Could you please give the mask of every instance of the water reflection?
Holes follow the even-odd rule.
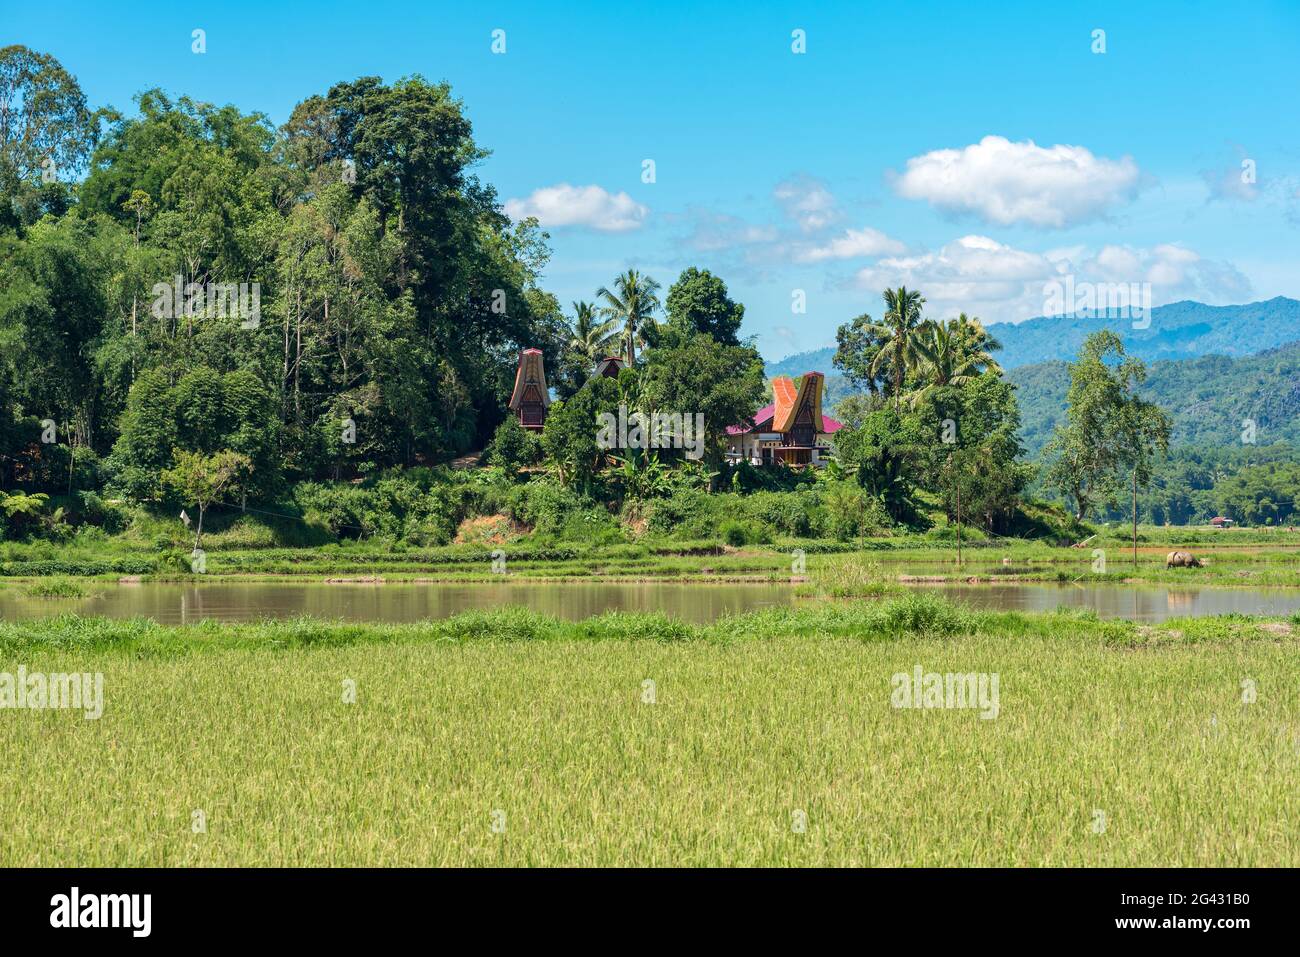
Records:
[[[790,586],[758,584],[598,583],[550,584],[476,583],[454,584],[340,584],[269,582],[257,583],[90,585],[97,593],[83,598],[35,598],[24,595],[19,584],[0,590],[0,619],[25,619],[63,613],[117,617],[147,617],[170,625],[206,620],[239,621],[309,615],[333,620],[402,622],[442,618],[466,611],[516,605],[575,621],[608,611],[661,612],[689,622],[709,622],[723,615],[792,602],[795,594]]]
[[[205,620],[240,621],[305,615],[354,621],[405,622],[445,617],[465,611],[519,606],[575,621],[608,611],[658,612],[699,624],[724,615],[797,602],[792,586],[769,584],[593,583],[443,583],[335,584],[292,582],[209,583],[203,584],[145,583],[130,585],[92,584],[95,594],[82,598],[37,598],[25,596],[21,584],[0,589],[0,619],[24,619],[66,613],[115,617],[148,617],[169,625]],[[977,608],[997,610],[1050,611],[1060,606],[1092,609],[1101,617],[1153,622],[1173,616],[1197,616],[1233,613],[1283,615],[1300,613],[1300,590],[1178,588],[1033,583],[951,584],[914,584],[913,589],[937,593]]]
[[[973,585],[953,584],[917,585],[918,589],[930,590],[977,608],[999,610],[1050,611],[1060,606],[1091,609],[1104,618],[1124,618],[1137,621],[1156,622],[1172,617],[1219,615],[1234,613],[1253,615],[1288,615],[1300,613],[1300,590],[1280,590],[1217,588],[1194,589],[1114,585],[996,584]]]

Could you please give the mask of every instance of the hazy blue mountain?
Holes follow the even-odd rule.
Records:
[[[1296,388],[1296,349],[1286,345],[1300,340],[1300,301],[1278,296],[1268,301],[1228,306],[1211,306],[1187,300],[1152,309],[1149,328],[1133,329],[1131,319],[1099,316],[1040,317],[1017,324],[996,323],[989,328],[1004,345],[996,357],[1020,388],[1026,445],[1036,452],[1050,434],[1056,415],[1064,404],[1065,361],[1074,359],[1088,334],[1107,327],[1119,333],[1127,350],[1148,363],[1171,363],[1151,382],[1163,399],[1175,400],[1173,389],[1164,385],[1176,382],[1181,396],[1178,401],[1194,410],[1180,418],[1176,441],[1200,441],[1240,433],[1240,414],[1235,432],[1222,417],[1251,405],[1263,416],[1273,416],[1269,426],[1300,438],[1300,431],[1279,420],[1279,406],[1290,409]],[[795,354],[766,365],[767,375],[798,375],[814,369],[827,375],[828,408],[853,391],[833,367],[833,346]],[[1237,368],[1229,359],[1251,357],[1260,360]],[[1246,376],[1234,400],[1231,395],[1236,375]],[[1198,409],[1213,411],[1204,421],[1198,421]],[[1205,359],[1199,364],[1179,361]],[[1032,417],[1025,404],[1034,405]]]
[[[1212,306],[1185,300],[1152,309],[1148,329],[1134,329],[1132,319],[1097,316],[1040,317],[1015,324],[993,324],[989,330],[1003,342],[1004,348],[997,359],[1007,369],[1034,363],[1074,358],[1087,335],[1107,327],[1120,334],[1127,351],[1147,362],[1194,358],[1210,355],[1237,357],[1251,355],[1300,339],[1300,301],[1279,297],[1267,301],[1229,306]]]
[[[837,373],[831,362],[836,351],[833,346],[825,348],[797,353],[775,362],[765,362],[765,368],[769,378],[784,375],[794,377],[809,371],[820,371],[829,377]]]
[[[1088,334],[1109,327],[1121,335],[1127,350],[1145,361],[1194,358],[1214,354],[1233,357],[1251,355],[1300,339],[1300,301],[1278,296],[1268,301],[1226,306],[1212,306],[1188,300],[1153,308],[1148,329],[1134,329],[1132,319],[1101,316],[1036,317],[1017,324],[997,323],[989,327],[1004,345],[997,357],[1005,369],[1058,359],[1073,360]],[[832,359],[836,349],[830,346],[793,355],[767,364],[768,375],[797,375],[813,369],[833,375]]]

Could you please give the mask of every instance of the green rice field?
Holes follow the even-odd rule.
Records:
[[[512,610],[411,625],[349,625],[316,621],[165,627],[151,622],[76,618],[0,624],[0,672],[103,672],[104,711],[95,721],[74,710],[0,709],[0,865],[345,865],[904,865],[1295,866],[1300,860],[1300,693],[1295,619],[1211,618],[1172,620],[1157,628],[1075,614],[977,613],[926,595],[769,610],[695,626],[657,616],[608,615],[575,624]],[[896,708],[891,703],[892,677],[919,667],[926,672],[998,675],[997,717],[971,707]]]

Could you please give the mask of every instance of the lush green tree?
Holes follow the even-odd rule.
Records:
[[[836,335],[837,349],[832,361],[835,367],[841,370],[854,388],[876,395],[882,391],[884,384],[880,376],[881,369],[876,364],[877,356],[888,341],[888,333],[868,314],[863,314],[838,327]]]
[[[573,302],[575,316],[573,324],[573,332],[569,342],[570,347],[589,363],[594,364],[606,356],[615,327],[612,321],[600,321],[597,308],[594,304],[583,301]]]
[[[916,291],[900,287],[896,289],[886,289],[883,293],[886,309],[879,333],[885,340],[872,361],[869,371],[874,378],[882,378],[887,370],[891,394],[896,405],[901,401],[905,378],[918,359],[918,330],[922,323],[922,309],[926,300]]]
[[[855,471],[859,482],[878,499],[892,520],[907,523],[914,522],[920,514],[916,497],[922,477],[927,474],[926,464],[932,460],[935,448],[934,431],[927,429],[920,413],[889,404],[880,404],[863,416],[859,425],[844,427],[835,437],[836,455],[846,466]]]
[[[108,423],[100,420],[95,351],[102,334],[107,307],[105,288],[115,247],[109,230],[100,230],[95,224],[72,216],[45,220],[30,229],[23,240],[0,239],[0,330],[8,346],[0,360],[0,373],[8,382],[7,392],[29,415],[57,422],[60,442],[105,449]]]
[[[522,427],[515,416],[509,414],[497,429],[492,441],[486,450],[485,463],[494,466],[500,466],[512,472],[538,463],[542,456],[541,440],[535,432]]]
[[[665,303],[669,327],[682,336],[688,337],[697,333],[707,334],[720,344],[731,346],[739,345],[738,333],[744,316],[744,306],[730,298],[726,284],[708,270],[701,270],[692,266],[683,271],[677,280],[670,288]]]
[[[675,347],[651,349],[647,354],[647,362],[640,378],[640,408],[645,412],[689,416],[702,415],[704,427],[702,458],[707,467],[716,469],[722,464],[726,445],[726,428],[749,420],[762,401],[765,389],[762,358],[752,346],[720,345],[708,334],[696,333]]]
[[[1022,496],[1035,475],[1033,466],[1018,460],[1023,452],[1018,436],[1021,421],[1013,387],[991,370],[965,380],[961,385],[931,390],[921,408],[939,442],[934,449],[934,465],[925,471],[936,478],[931,488],[939,494],[949,521],[957,520],[959,499],[961,520],[995,534],[1007,534],[1013,527]]]
[[[603,286],[596,291],[597,298],[601,305],[601,314],[610,321],[623,326],[624,355],[629,365],[636,365],[636,345],[643,339],[645,326],[655,322],[655,314],[662,308],[657,294],[660,287],[658,282],[634,269],[630,269],[615,279],[613,290]]]
[[[174,491],[182,501],[197,508],[198,516],[195,528],[195,551],[201,549],[204,518],[209,507],[237,491],[239,484],[251,474],[252,464],[246,457],[229,449],[209,455],[178,450],[175,454],[175,465],[161,474],[164,485]]]
[[[43,212],[62,212],[67,202],[66,187],[50,183],[51,178],[70,182],[80,173],[96,137],[98,116],[90,111],[79,84],[54,57],[17,44],[0,48],[0,201],[0,224],[17,225],[14,214],[19,213],[23,222],[32,223]],[[59,208],[48,205],[53,199]]]
[[[550,366],[548,379],[561,397],[570,396],[589,379],[597,362],[619,348],[616,342],[616,324],[610,320],[602,320],[598,306],[584,301],[573,302],[574,316],[572,323],[566,323],[564,341],[558,353],[559,362]]]
[[[913,402],[918,401],[934,390],[954,386],[965,386],[986,370],[1001,374],[1001,369],[988,351],[991,343],[996,348],[996,342],[987,336],[978,320],[970,320],[963,312],[958,319],[944,321],[929,321],[923,324],[915,346],[918,357],[918,377],[921,383],[912,394]]]
[[[1051,461],[1046,478],[1073,505],[1075,517],[1081,521],[1096,507],[1113,499],[1122,484],[1121,473],[1135,473],[1139,486],[1149,480],[1151,456],[1168,445],[1169,419],[1162,410],[1136,395],[1136,388],[1146,377],[1145,365],[1138,358],[1127,356],[1119,337],[1107,329],[1088,336],[1076,361],[1070,365],[1071,382],[1065,423],[1059,426],[1044,455]]]
[[[590,493],[595,489],[597,475],[609,452],[598,444],[600,414],[605,413],[617,416],[620,398],[618,382],[602,377],[593,379],[569,398],[554,402],[548,411],[542,435],[542,445],[548,459],[555,466],[561,481],[584,493]]]
[[[226,449],[237,453],[250,464],[251,474],[240,490],[266,496],[278,489],[282,472],[278,457],[279,437],[274,397],[250,370],[238,369],[224,374],[204,365],[176,374],[174,370],[159,368],[144,372],[131,389],[120,435],[108,463],[118,485],[134,497],[155,499],[162,490],[161,474],[179,451],[207,455]]]

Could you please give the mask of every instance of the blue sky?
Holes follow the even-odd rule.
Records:
[[[880,315],[879,289],[902,282],[920,287],[936,316],[965,311],[989,321],[1019,321],[1045,311],[1045,282],[1148,284],[1154,304],[1188,298],[1224,304],[1300,293],[1300,129],[1293,112],[1300,81],[1300,3],[977,3],[709,4],[546,4],[226,3],[185,8],[163,3],[39,5],[0,0],[0,45],[15,41],[53,54],[77,76],[92,103],[130,109],[135,93],[152,86],[284,120],[298,100],[360,75],[446,79],[464,101],[479,143],[494,152],[479,170],[515,214],[539,213],[550,233],[553,258],[543,284],[567,305],[632,265],[668,284],[685,265],[708,267],[723,277],[747,310],[745,327],[769,359],[832,343],[835,326],[864,311]],[[191,52],[191,30],[206,30],[207,53]],[[491,51],[497,29],[505,31],[505,54]],[[806,53],[794,53],[794,30],[804,30]],[[642,182],[646,159],[655,161],[655,182]],[[1095,30],[1104,30],[1105,52],[1096,52]],[[798,289],[807,311],[795,312]]]

